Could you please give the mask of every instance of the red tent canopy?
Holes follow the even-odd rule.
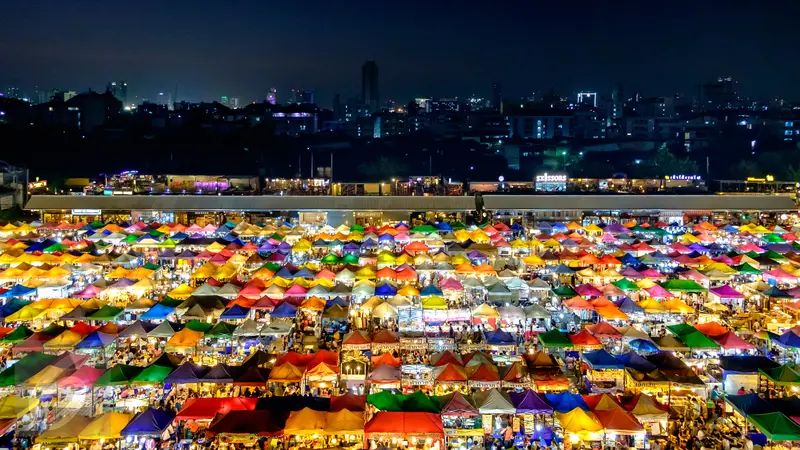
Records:
[[[574,345],[587,346],[602,346],[601,342],[597,338],[591,334],[587,330],[583,330],[575,334],[568,336]]]
[[[607,322],[603,321],[592,325],[587,326],[586,329],[591,333],[597,337],[604,338],[613,338],[618,339],[622,336],[620,332],[615,328]]]
[[[340,396],[332,396],[330,402],[330,411],[335,412],[344,409],[351,411],[364,411],[366,404],[366,396],[347,393],[347,394]]]
[[[89,366],[84,366],[79,368],[76,372],[58,381],[58,388],[64,388],[68,387],[75,388],[80,388],[92,386],[95,381],[106,371],[104,370]]]
[[[420,435],[443,438],[444,434],[441,416],[438,414],[419,412],[378,412],[365,426],[364,431],[367,438],[372,435],[383,434],[394,436],[400,435],[409,436]]]
[[[740,338],[732,332],[728,332],[724,334],[719,336],[710,336],[716,342],[724,349],[740,349],[744,350],[756,348],[755,345]]]
[[[231,398],[195,398],[187,400],[186,404],[177,415],[175,420],[195,420],[212,419],[218,414],[225,414],[232,411],[254,410],[257,404],[258,398],[253,398],[233,397]]]
[[[613,432],[619,434],[631,434],[638,433],[643,431],[643,427],[640,422],[628,412],[620,408],[602,411],[594,411],[595,416],[602,425],[606,433]]]
[[[395,367],[399,367],[403,364],[400,359],[395,357],[390,353],[387,352],[379,356],[372,356],[371,361],[372,367],[375,368],[383,364],[386,364]]]
[[[724,335],[729,332],[729,330],[717,322],[709,322],[701,324],[696,325],[693,327],[703,334],[710,337],[718,337]]]
[[[209,426],[206,435],[208,437],[213,437],[219,434],[236,434],[266,436],[277,436],[281,435],[288,416],[286,413],[275,412],[267,410],[232,410],[224,414],[215,418]]]
[[[491,382],[500,381],[499,375],[498,371],[488,364],[482,362],[474,371],[469,377],[469,381],[486,382]]]

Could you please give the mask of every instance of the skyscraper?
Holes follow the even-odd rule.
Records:
[[[380,98],[378,86],[378,70],[376,62],[373,60],[367,60],[362,66],[362,93],[361,100],[369,108],[370,112],[376,112],[378,109]]]
[[[492,88],[492,107],[499,109],[502,103],[502,90],[500,82],[494,82]]]
[[[108,83],[107,90],[119,100],[121,101],[124,106],[127,102],[127,81],[113,81]]]
[[[269,89],[266,100],[269,104],[275,105],[277,100],[277,88],[273,87]]]

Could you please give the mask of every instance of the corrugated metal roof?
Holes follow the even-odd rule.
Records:
[[[227,211],[231,210],[254,211],[470,211],[475,209],[475,198],[470,196],[452,197],[381,196],[188,196],[84,196],[35,195],[31,197],[26,206],[27,210],[61,210],[84,209],[117,210],[200,211]]]
[[[767,196],[749,195],[737,196],[715,195],[518,195],[487,195],[483,197],[485,209],[494,211],[501,210],[542,211],[575,210],[698,210],[725,211],[752,210],[761,211],[785,211],[798,209],[790,198],[782,196]]]

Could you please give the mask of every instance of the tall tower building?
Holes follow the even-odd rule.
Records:
[[[121,101],[124,106],[127,102],[127,81],[113,81],[108,83],[107,90],[116,98]]]
[[[378,70],[376,62],[373,60],[367,60],[362,66],[362,102],[369,108],[370,112],[374,112],[378,111],[380,99],[378,84]]]
[[[497,109],[501,108],[502,100],[502,90],[500,82],[494,82],[492,88],[492,107],[497,108]]]
[[[269,89],[266,100],[269,104],[275,105],[277,100],[277,88],[273,87]]]

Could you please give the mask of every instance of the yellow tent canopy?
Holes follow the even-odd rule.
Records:
[[[14,313],[8,316],[4,320],[5,322],[32,321],[37,319],[43,316],[47,312],[43,309],[39,309],[31,305],[27,305],[22,308]]]
[[[400,288],[397,292],[397,294],[402,296],[409,297],[419,296],[420,293],[419,290],[409,285],[407,285]]]
[[[64,351],[73,349],[85,336],[69,330],[66,330],[56,337],[48,341],[43,344],[43,349],[49,351]]]
[[[204,333],[192,330],[188,328],[184,328],[173,335],[167,342],[165,347],[165,351],[172,352],[184,352],[193,351],[196,347],[198,343],[203,337]]]
[[[169,297],[178,300],[184,300],[191,296],[192,293],[195,289],[191,287],[186,284],[181,284],[166,295]]]
[[[596,418],[593,413],[585,411],[578,406],[569,412],[565,413],[556,412],[555,416],[559,421],[565,431],[577,434],[583,433],[598,432],[602,430],[602,426]]]
[[[664,305],[657,301],[651,298],[648,298],[638,303],[640,304],[638,305],[643,308],[646,312],[664,312],[668,309]]]
[[[272,368],[269,377],[269,381],[271,382],[292,383],[301,381],[305,371],[288,362]]]
[[[45,445],[57,443],[73,443],[78,441],[78,433],[85,428],[91,423],[93,419],[89,417],[74,415],[76,416],[68,416],[56,422],[45,432],[37,436],[36,442]]]
[[[192,273],[191,278],[196,279],[202,279],[211,278],[217,270],[218,268],[216,264],[209,262],[207,262],[199,268]]]
[[[363,433],[364,423],[363,413],[350,411],[345,409],[335,412],[330,412],[326,413],[326,433],[330,435],[358,435]]]
[[[693,314],[696,310],[678,298],[671,298],[661,303],[663,307],[673,312],[684,314]]]
[[[303,435],[324,434],[326,427],[327,412],[316,411],[307,407],[299,411],[291,412],[289,417],[286,422],[284,433],[287,435]]]
[[[67,369],[62,368],[50,365],[41,370],[23,383],[23,386],[27,388],[39,388],[52,385],[66,375]]]
[[[537,255],[529,255],[531,256],[527,256],[522,259],[523,263],[527,265],[534,265],[538,266],[545,265],[545,262]]]
[[[472,316],[475,318],[487,319],[492,318],[499,318],[500,316],[496,309],[489,305],[484,303],[472,310]]]
[[[120,438],[120,433],[124,428],[132,419],[135,415],[116,412],[111,411],[104,414],[96,418],[79,433],[78,438],[84,440],[115,439]]]
[[[110,279],[117,279],[128,278],[132,271],[126,269],[120,266],[109,273],[105,275],[105,278]]]
[[[423,309],[448,309],[447,303],[445,299],[439,296],[430,296],[421,299],[421,302]]]
[[[34,409],[39,405],[39,398],[22,398],[14,395],[10,395],[0,400],[0,419],[18,419]]]

